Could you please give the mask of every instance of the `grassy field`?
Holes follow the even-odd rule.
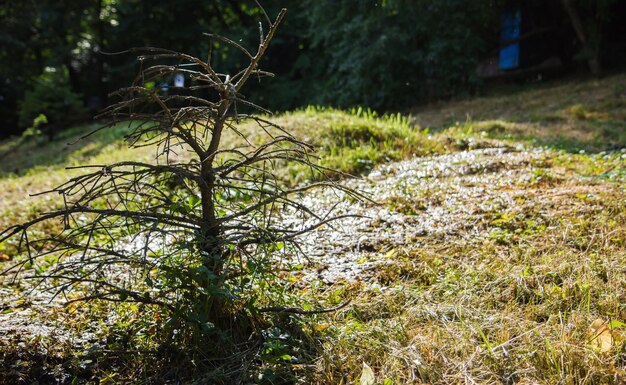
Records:
[[[343,182],[365,193],[378,203],[339,201],[339,209],[361,214],[362,218],[317,231],[304,241],[307,258],[290,271],[282,272],[281,290],[296,302],[332,306],[351,299],[350,305],[329,314],[269,317],[263,323],[261,344],[220,361],[209,354],[211,349],[192,345],[173,346],[172,338],[157,331],[162,322],[154,309],[95,303],[65,308],[33,296],[6,280],[1,282],[0,383],[177,383],[232,383],[242,378],[241,383],[366,384],[618,384],[626,382],[626,150],[626,74],[603,79],[545,84],[497,95],[415,109],[410,115],[379,116],[369,111],[310,108],[281,115],[272,119],[296,136],[315,145],[322,165],[362,177]],[[123,142],[125,127],[103,131],[67,147],[94,125],[70,130],[52,144],[33,140],[15,148],[15,141],[0,142],[0,229],[61,205],[53,197],[27,195],[56,186],[72,175],[64,167],[85,164],[104,164],[126,159],[148,161],[154,157],[155,149],[128,150]],[[306,177],[306,170],[284,164],[276,173],[295,184]],[[12,245],[0,245],[1,263],[5,266],[18,257]],[[310,196],[321,205],[335,205],[337,197]],[[241,127],[254,136],[254,127]]]
[[[519,86],[506,86],[488,96],[449,103],[440,103],[412,110],[413,123],[439,130],[453,126],[472,127],[476,131],[484,131],[494,134],[500,134],[510,139],[514,139],[571,151],[583,149],[589,151],[600,151],[623,145],[626,139],[626,75],[616,75],[599,80],[560,82]]]

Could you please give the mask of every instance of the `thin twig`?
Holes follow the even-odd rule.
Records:
[[[262,312],[288,313],[304,315],[308,315],[326,313],[333,312],[341,309],[347,306],[351,301],[351,299],[349,299],[341,304],[337,306],[330,308],[319,309],[309,310],[305,310],[300,308],[292,307],[282,307],[278,306],[261,308],[257,311]]]

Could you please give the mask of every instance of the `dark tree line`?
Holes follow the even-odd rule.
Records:
[[[475,91],[482,83],[476,72],[477,63],[500,45],[501,10],[514,2],[540,10],[544,3],[538,0],[515,1],[501,0],[478,1],[460,0],[347,0],[343,1],[289,0],[267,0],[264,5],[270,13],[286,7],[289,13],[264,66],[277,74],[278,79],[255,82],[265,100],[257,100],[275,110],[284,110],[308,104],[327,104],[339,106],[363,105],[375,108],[396,109],[439,98]],[[133,47],[156,46],[202,56],[211,44],[218,48],[224,44],[206,38],[203,33],[228,33],[230,39],[251,48],[258,32],[249,27],[261,12],[253,0],[23,0],[0,3],[0,137],[18,133],[30,126],[40,114],[45,115],[48,129],[56,132],[110,103],[108,93],[130,82],[138,70],[133,54],[104,55]],[[561,0],[552,24],[567,28],[565,36],[575,40],[573,57],[580,66],[587,64],[592,72],[599,73],[606,62],[616,61],[616,54],[625,50],[622,38],[615,38],[616,31],[607,28],[618,23],[625,8],[616,0]],[[223,55],[214,57],[212,65],[225,73],[241,65],[247,58],[226,48]]]

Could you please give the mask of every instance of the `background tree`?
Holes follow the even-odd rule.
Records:
[[[309,24],[309,38],[313,47],[327,59],[321,67],[324,83],[318,85],[318,102],[347,106],[357,104],[383,108],[406,106],[417,101],[452,95],[478,85],[473,71],[480,56],[487,48],[483,37],[493,24],[493,5],[489,2],[437,1],[415,1],[392,0],[388,1],[352,1],[340,3],[308,1],[306,7],[310,9]]]
[[[51,68],[37,79],[30,90],[26,92],[19,109],[19,121],[22,126],[33,127],[35,120],[39,118],[41,122],[38,127],[51,141],[59,131],[83,120],[87,117],[86,109],[80,96],[72,91],[66,73]]]
[[[37,112],[32,111],[33,105],[24,99],[28,95],[42,91],[42,79],[49,79],[51,72],[57,72],[55,84],[61,84],[63,88],[55,93],[63,93],[71,99],[70,105],[74,99],[79,99],[81,106],[89,105],[82,95],[88,89],[84,86],[94,80],[91,75],[94,71],[83,71],[90,63],[89,59],[94,53],[93,32],[90,28],[99,16],[92,12],[93,5],[89,2],[71,0],[57,1],[27,1],[0,7],[1,24],[0,37],[4,44],[0,45],[0,79],[4,84],[5,91],[0,101],[0,105],[6,105],[2,119],[13,124],[3,124],[3,128],[10,133],[16,133],[16,125],[24,129],[32,124],[25,116],[45,114],[45,108]],[[61,107],[55,114],[60,115],[68,110],[63,101],[56,101]],[[66,127],[73,122],[69,120],[55,126],[57,130]],[[52,99],[55,95],[51,95],[46,99]],[[10,99],[4,95],[10,95]]]
[[[577,37],[580,42],[581,48],[579,55],[587,62],[590,72],[595,76],[599,76],[602,70],[602,64],[601,64],[603,33],[607,22],[614,16],[611,11],[611,7],[616,4],[616,0],[579,1],[574,0],[562,0],[563,6],[575,32]]]
[[[267,3],[268,12],[278,12],[284,5],[292,10],[263,65],[269,70],[280,75],[277,81],[256,81],[250,84],[260,103],[272,110],[286,110],[313,103],[340,106],[360,106],[396,110],[429,101],[477,91],[483,83],[476,75],[476,65],[500,48],[501,14],[504,6],[516,3],[540,12],[547,5],[534,0],[515,2],[500,0],[481,1],[455,0],[378,0],[333,2],[282,0],[272,0]],[[36,1],[26,0],[0,6],[0,102],[1,136],[17,133],[28,126],[18,124],[18,107],[48,67],[67,74],[71,91],[82,98],[83,105],[94,111],[107,103],[105,95],[132,81],[136,71],[135,63],[127,56],[107,56],[100,53],[121,51],[131,46],[160,46],[175,47],[196,56],[203,56],[210,44],[221,52],[212,60],[222,68],[234,68],[245,64],[246,56],[219,41],[201,41],[196,37],[205,32],[239,31],[233,40],[244,45],[253,43],[257,34],[242,27],[263,13],[254,1],[142,0]],[[569,48],[564,62],[572,60],[571,41],[580,41],[573,50],[596,72],[601,65],[623,69],[624,31],[619,21],[626,13],[625,5],[615,0],[564,0],[558,3],[550,25],[544,27],[560,30],[555,34],[542,35],[547,39],[556,39],[553,46]],[[561,28],[567,19],[572,28]]]

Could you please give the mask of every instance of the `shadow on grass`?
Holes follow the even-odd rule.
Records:
[[[547,147],[572,153],[577,153],[581,151],[592,153],[617,150],[626,147],[626,122],[614,120],[606,121],[594,120],[586,120],[582,122],[574,122],[563,119],[559,120],[553,119],[548,122],[528,123],[522,123],[506,121],[486,121],[466,124],[467,128],[475,133],[479,133],[487,138],[520,141],[536,146]]]
[[[32,169],[42,166],[46,167],[64,164],[76,163],[98,154],[107,146],[121,140],[129,131],[128,125],[119,125],[105,128],[83,139],[80,138],[103,126],[97,123],[91,123],[74,127],[62,132],[52,141],[48,141],[45,136],[34,137],[24,140],[16,138],[0,142],[0,154],[3,155],[0,164],[0,177],[6,176],[10,174],[23,175],[27,173]]]
[[[107,326],[107,330],[92,336],[81,335],[78,343],[71,338],[52,335],[45,337],[16,335],[0,341],[0,384],[53,384],[57,385],[97,383],[102,384],[132,383],[137,384],[199,383],[216,384],[254,383],[259,384],[292,384],[303,375],[303,362],[310,361],[319,354],[319,347],[302,328],[302,321],[284,320],[277,327],[276,318],[255,332],[248,330],[245,335],[235,331],[223,330],[205,334],[201,338],[189,336],[180,329],[173,333],[165,327],[136,328],[143,323],[137,316],[131,324],[127,323]]]
[[[539,85],[532,85],[523,90],[512,89],[508,92],[500,92],[494,95],[467,100],[437,104],[413,110],[413,123],[423,127],[430,127],[431,131],[456,133],[463,132],[484,133],[491,138],[521,140],[536,145],[550,147],[571,152],[583,150],[587,152],[598,152],[626,147],[626,74],[618,74],[598,80],[589,79],[560,81]]]
[[[147,383],[166,383],[187,380],[193,377],[193,360],[184,349],[174,349],[155,351],[130,350],[121,348],[83,351],[74,351],[68,348],[61,352],[53,352],[46,346],[55,342],[51,341],[46,344],[43,343],[0,348],[0,384],[53,384],[57,385],[94,383],[107,384],[114,384],[120,381],[131,381],[135,383],[141,383],[148,379]],[[217,381],[213,383],[228,383]]]

